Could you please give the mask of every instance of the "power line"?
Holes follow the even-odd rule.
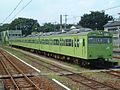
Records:
[[[22,11],[33,1],[31,0],[23,7],[23,8],[18,11],[10,21],[11,21]]]
[[[103,10],[101,11],[106,11],[112,9],[119,8],[120,6],[120,5],[118,6],[111,7]]]
[[[20,1],[13,10],[3,21],[2,23],[4,23],[14,12],[19,6],[22,2],[24,0],[20,0]]]

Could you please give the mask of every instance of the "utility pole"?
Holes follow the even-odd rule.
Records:
[[[120,26],[117,27],[118,31],[118,49],[120,46]],[[118,13],[119,16],[118,21],[120,21],[120,13]]]
[[[67,20],[67,16],[69,15],[64,15],[65,19],[65,27],[64,25],[65,29],[66,31]]]
[[[58,22],[55,22],[57,21],[53,22],[54,26],[54,32],[56,32],[56,23]]]
[[[60,31],[62,31],[62,15],[60,15]]]
[[[119,16],[118,21],[120,21],[120,13],[118,13]]]

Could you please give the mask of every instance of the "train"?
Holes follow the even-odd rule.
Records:
[[[88,32],[82,32],[74,34],[69,34],[65,33],[59,34],[52,34],[46,35],[42,34],[38,36],[30,37],[17,38],[9,40],[9,45],[12,46],[19,48],[25,49],[27,50],[31,50],[38,53],[43,54],[47,56],[56,58],[62,60],[64,60],[77,63],[81,66],[84,67],[93,67],[97,68],[102,66],[107,67],[112,67],[118,63],[112,62],[111,61],[112,57],[113,45],[113,36],[111,33],[104,31],[90,31]]]

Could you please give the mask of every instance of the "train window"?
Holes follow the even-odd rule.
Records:
[[[45,39],[45,44],[49,44],[49,39]]]
[[[57,38],[57,45],[59,45],[59,40]]]
[[[73,40],[71,39],[65,39],[65,46],[73,46]]]
[[[66,46],[69,46],[69,39],[66,39]]]
[[[97,37],[93,37],[88,39],[89,44],[108,44],[112,43],[112,38],[107,38]]]
[[[69,46],[72,46],[71,41],[73,40],[69,39]]]
[[[102,41],[104,43],[109,43],[107,44],[112,43],[112,39],[110,38],[103,38]]]
[[[83,39],[83,46],[85,46],[85,39]]]
[[[32,43],[35,43],[35,40],[33,40]]]
[[[54,42],[52,38],[51,43],[51,45],[54,45]]]
[[[77,39],[77,47],[79,47],[79,39]]]
[[[49,43],[51,46],[51,40],[50,38]]]
[[[61,46],[61,38],[59,41],[59,45]]]
[[[54,39],[53,41],[53,45],[59,45],[59,40],[58,39]]]
[[[76,48],[76,39],[74,39],[74,44]]]
[[[41,40],[39,40],[40,45],[41,44]]]
[[[73,48],[73,39],[71,42]]]
[[[64,46],[64,41],[65,40],[61,39],[61,46]]]
[[[91,37],[91,38],[88,39],[88,41],[91,45],[92,44],[96,43],[96,39]]]

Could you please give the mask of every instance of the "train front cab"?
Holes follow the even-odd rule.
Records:
[[[89,33],[88,36],[88,51],[87,56],[88,60],[92,63],[91,65],[99,67],[113,67],[116,63],[111,62],[108,60],[112,59],[112,55],[113,45],[112,40],[113,42],[112,38],[112,34],[108,32],[97,32],[95,33]]]

